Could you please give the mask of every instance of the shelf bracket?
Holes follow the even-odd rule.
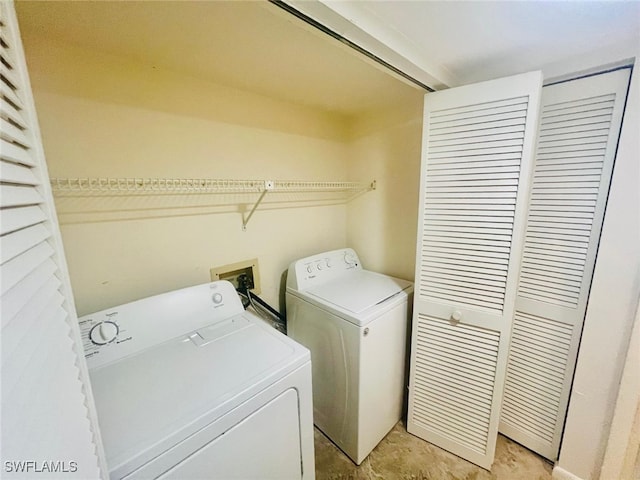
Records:
[[[274,189],[274,181],[266,180],[264,183],[264,189],[261,193],[258,199],[249,213],[243,220],[243,224],[242,228],[245,232],[248,223],[253,215],[265,196],[267,192]]]

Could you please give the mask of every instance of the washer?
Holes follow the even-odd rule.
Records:
[[[252,314],[244,311],[239,297],[230,282],[220,281],[158,295],[82,317],[80,322],[94,396],[111,479],[315,479],[314,462],[310,355],[308,350],[280,333]]]
[[[351,249],[342,249],[311,256],[292,263],[288,271],[286,297],[288,335],[311,350],[312,359],[314,423],[357,464],[359,465],[401,418],[404,404],[407,327],[409,319],[409,299],[413,289],[412,283],[363,269],[356,253]]]

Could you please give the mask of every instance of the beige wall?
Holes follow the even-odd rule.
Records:
[[[404,105],[399,105],[391,111],[378,112],[360,116],[352,123],[350,151],[349,177],[357,181],[365,178],[376,179],[377,185],[376,191],[356,199],[348,204],[347,243],[358,252],[365,268],[413,281],[414,277],[418,206],[419,179],[421,156],[423,94],[417,91],[415,98]]]
[[[51,177],[149,177],[323,180],[345,180],[347,176],[347,118],[285,103],[195,79],[149,65],[78,49],[45,44],[26,38],[25,47]],[[260,264],[263,298],[277,306],[282,274],[292,260],[321,251],[346,246],[346,204],[300,207],[303,197],[290,198],[284,203],[258,210],[243,233],[240,209],[250,202],[247,198],[202,196],[152,197],[134,198],[59,198],[56,202],[77,308],[80,315],[160,292],[209,281],[209,268],[256,257]]]

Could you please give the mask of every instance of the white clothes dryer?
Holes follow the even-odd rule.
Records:
[[[288,271],[286,297],[288,335],[311,350],[312,368],[314,423],[323,432],[357,464],[358,466],[402,417],[406,377],[405,366],[410,297],[413,287],[411,282],[364,270],[355,252],[351,249],[342,249],[312,256],[293,262]]]
[[[275,330],[244,309],[230,282],[220,281],[158,295],[82,317],[80,323],[101,432],[111,479],[315,479],[314,462],[310,356],[308,350]]]

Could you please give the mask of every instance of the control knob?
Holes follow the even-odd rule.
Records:
[[[346,264],[351,265],[355,265],[357,262],[357,258],[353,253],[347,252],[344,255],[344,260]]]
[[[217,305],[221,304],[223,300],[223,297],[221,293],[216,292],[216,293],[213,294],[212,299],[213,303]]]
[[[109,343],[116,339],[119,332],[119,327],[115,322],[111,321],[105,321],[96,325],[90,330],[89,337],[94,344],[99,345],[104,345]]]

